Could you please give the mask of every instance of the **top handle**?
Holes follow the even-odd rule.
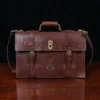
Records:
[[[59,23],[56,21],[44,21],[40,24],[39,28],[39,32],[40,30],[41,32],[42,26],[58,26],[58,30],[61,31],[61,27]]]
[[[43,26],[58,26],[58,22],[54,21],[44,21],[40,24]]]

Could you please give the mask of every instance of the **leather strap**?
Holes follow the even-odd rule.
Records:
[[[83,36],[85,37],[87,41],[90,46],[91,50],[91,55],[90,60],[87,66],[87,69],[89,67],[92,62],[93,58],[93,45],[89,35],[88,32],[81,29],[79,29],[78,32],[82,32]]]
[[[87,66],[87,69],[89,67],[92,62],[93,58],[93,47],[92,42],[88,34],[86,34],[84,35],[87,40],[87,41],[90,46],[91,50],[91,55],[90,60]]]
[[[7,46],[7,58],[8,64],[12,72],[12,73],[16,73],[16,70],[12,68],[10,62],[9,57],[9,53],[8,49],[9,51],[9,46],[11,38],[13,34],[13,32],[10,32],[10,34]]]
[[[13,30],[10,32],[10,36],[9,35],[8,44],[7,44],[7,61],[8,61],[8,64],[12,72],[12,73],[16,73],[16,69],[13,69],[10,63],[10,60],[9,60],[9,44],[10,44],[11,39],[12,35],[14,35],[15,32],[22,32],[23,30]],[[34,51],[30,51],[30,59],[29,60],[32,62],[30,63],[30,71],[31,71],[31,74],[32,74],[33,71],[33,67],[35,63],[35,52]],[[34,72],[34,74],[37,74]],[[33,75],[36,76],[36,75]],[[31,75],[32,76],[32,75]]]
[[[10,70],[11,68],[12,73],[16,73],[16,69],[13,69],[10,63],[9,56],[9,46],[11,39],[12,35],[16,32],[20,32],[24,30],[12,30],[10,33],[9,40],[8,38],[7,50],[7,59]]]
[[[87,41],[91,49],[91,56],[88,64],[86,68],[87,68],[91,65],[93,58],[93,47],[92,42],[89,35],[88,35],[87,31],[83,31],[83,34]],[[67,55],[69,56],[66,56],[66,60],[67,60],[69,64],[72,59],[70,58],[72,58],[71,55]],[[68,51],[70,51],[71,52],[69,48]],[[82,31],[82,30],[81,29],[81,31]],[[66,53],[67,53],[67,52],[66,51]],[[68,65],[68,64],[67,63],[67,65]],[[69,67],[68,68],[69,70]]]
[[[70,70],[71,71],[72,57],[72,52],[69,50],[71,50],[70,47],[71,45],[68,46],[68,51],[67,51],[65,56],[67,57],[65,57],[66,61],[65,59],[66,64],[67,68],[66,66],[67,72],[67,77],[69,77],[70,79],[71,74]],[[90,65],[92,63],[93,57],[93,47],[92,42],[88,34],[86,33],[87,34],[83,34],[87,41],[90,46],[91,50],[91,55],[90,60],[86,68],[87,69]],[[84,30],[84,32],[85,32],[85,31]],[[66,73],[65,74],[66,76]]]
[[[35,60],[36,60],[35,56],[35,52],[34,51],[30,51],[30,76],[33,77],[33,76],[36,77],[36,73],[34,69],[35,68],[34,64],[35,66]]]
[[[66,69],[67,72],[65,74],[67,73],[67,77],[69,77],[70,79],[71,74],[71,70],[72,58],[72,51],[71,53],[70,48],[66,53],[65,57],[66,55],[65,59],[66,57],[65,63],[66,61],[66,67],[67,71]]]

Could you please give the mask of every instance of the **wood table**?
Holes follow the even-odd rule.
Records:
[[[0,63],[0,100],[100,100],[100,62],[93,62],[90,67],[89,67],[87,71],[87,75],[86,79],[16,79],[15,75],[11,73],[10,69],[9,68],[7,63]]]

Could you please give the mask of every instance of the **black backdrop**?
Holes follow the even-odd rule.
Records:
[[[96,0],[8,0],[10,1],[3,0],[1,4],[1,18],[0,25],[1,23],[0,40],[0,61],[2,62],[6,62],[6,47],[10,30],[15,29],[21,29],[25,30],[38,29],[38,27],[42,20],[54,20],[58,21],[61,25],[63,30],[64,29],[70,29],[75,30],[80,29],[84,29],[88,31],[91,38],[93,42],[94,48],[94,61],[100,61],[100,46],[99,48],[100,44],[100,24],[100,5],[99,0],[98,1]]]

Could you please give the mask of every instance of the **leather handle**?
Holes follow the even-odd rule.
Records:
[[[42,26],[58,26],[58,30],[62,31],[61,30],[61,27],[59,23],[56,21],[44,21],[40,24],[39,28],[39,32],[40,30],[41,32]]]
[[[56,21],[43,21],[41,24],[41,26],[58,26],[58,22]]]

